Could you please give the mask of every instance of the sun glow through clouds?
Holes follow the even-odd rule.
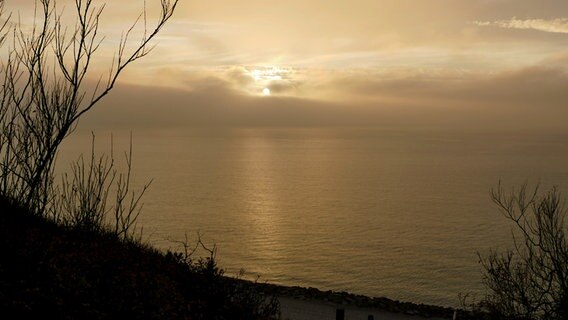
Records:
[[[263,96],[269,96],[276,93],[270,89],[274,87],[281,88],[276,92],[280,95],[284,94],[282,88],[289,88],[293,81],[291,78],[293,74],[293,70],[288,68],[274,67],[275,66],[265,67],[260,67],[257,66],[253,67],[245,67],[245,74],[252,79],[252,85],[247,88],[243,88],[251,94],[255,95],[261,92]]]

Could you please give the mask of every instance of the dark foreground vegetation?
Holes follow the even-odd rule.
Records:
[[[18,207],[4,199],[0,199],[0,301],[3,319],[19,318],[78,319],[276,319],[278,315],[278,303],[256,291],[255,287],[222,276],[222,271],[216,266],[214,257],[193,260],[182,254],[160,252],[139,242],[121,239],[111,232],[87,231],[63,227]]]
[[[480,261],[483,268],[483,281],[489,293],[478,302],[473,304],[473,310],[484,310],[498,319],[525,320],[541,319],[546,320],[555,320],[568,319],[568,234],[565,201],[556,187],[542,193],[538,187],[531,190],[525,183],[519,190],[507,192],[500,186],[492,192],[492,199],[505,217],[512,222],[514,242],[513,248],[500,252],[492,251],[487,254],[480,254]]]

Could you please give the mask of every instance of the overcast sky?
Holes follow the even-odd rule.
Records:
[[[183,111],[188,123],[250,125],[384,124],[388,121],[418,123],[423,120],[433,126],[479,119],[480,125],[491,120],[496,123],[510,122],[513,127],[534,127],[562,129],[568,116],[568,0],[294,0],[280,1],[256,0],[181,0],[176,14],[157,39],[155,52],[127,70],[113,97],[105,101],[105,106],[113,104],[118,115],[120,108],[139,108],[148,112],[165,107]],[[143,7],[143,0],[124,0],[107,3],[101,32],[107,35],[101,54],[107,64],[122,30],[126,29]],[[9,10],[19,10],[23,21],[30,24],[33,0],[23,1],[7,1]],[[139,92],[154,98],[142,100],[126,96]],[[72,1],[58,1],[60,7],[69,12]],[[159,0],[146,0],[152,13]],[[105,70],[104,63],[94,70],[94,77]]]

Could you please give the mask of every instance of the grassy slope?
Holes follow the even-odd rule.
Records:
[[[13,314],[20,318],[95,319],[116,318],[139,319],[164,318],[171,319],[270,319],[276,309],[263,306],[264,298],[252,288],[223,277],[213,265],[183,263],[179,256],[162,253],[140,243],[120,241],[111,234],[84,232],[64,228],[42,218],[31,216],[26,212],[0,199],[0,298],[0,309],[6,315]]]

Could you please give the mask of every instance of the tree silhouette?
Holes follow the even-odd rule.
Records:
[[[540,196],[538,188],[529,191],[525,183],[518,192],[505,193],[500,184],[497,189],[492,191],[492,198],[506,218],[513,222],[514,247],[503,253],[493,251],[485,256],[480,255],[480,260],[483,267],[485,285],[491,291],[479,304],[499,318],[508,319],[568,319],[568,244],[566,236],[566,213],[558,188],[553,188]]]
[[[121,37],[106,78],[101,75],[93,90],[87,90],[87,78],[93,78],[91,66],[105,38],[100,32],[100,22],[105,6],[96,6],[92,0],[74,0],[73,11],[74,21],[64,20],[62,12],[56,11],[56,0],[36,0],[35,5],[35,23],[29,31],[18,21],[12,21],[12,15],[5,12],[4,0],[0,0],[0,21],[4,21],[0,26],[0,47],[7,51],[0,66],[0,176],[0,196],[18,201],[35,213],[42,213],[55,198],[54,177],[54,166],[58,149],[65,138],[75,130],[79,120],[113,89],[123,71],[134,62],[146,56],[152,49],[151,42],[174,13],[179,0],[160,0],[161,9],[158,21],[149,28],[146,9]],[[134,40],[133,31],[139,27],[144,29],[143,36]]]

